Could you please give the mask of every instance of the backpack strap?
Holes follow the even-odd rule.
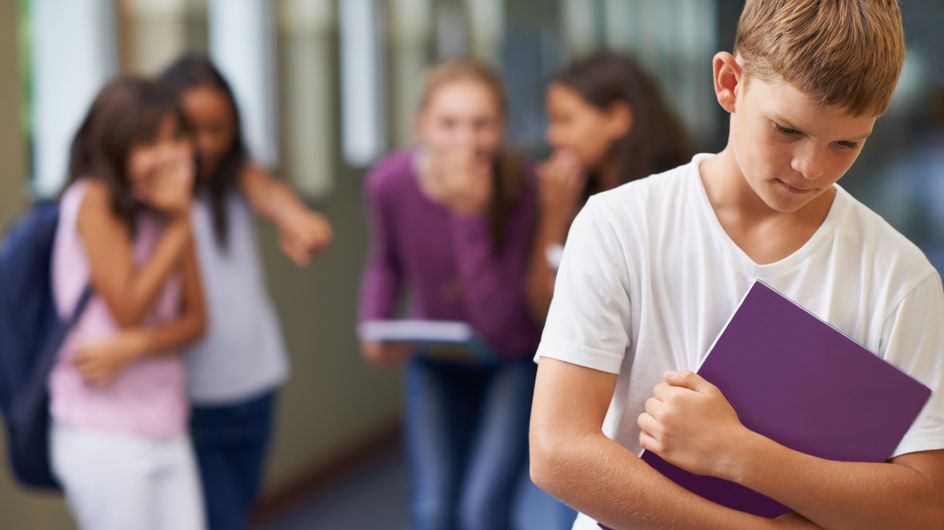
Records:
[[[54,335],[48,338],[38,355],[39,357],[32,371],[27,378],[27,382],[22,388],[22,394],[11,410],[11,423],[27,422],[37,408],[45,407],[48,396],[46,389],[47,379],[57,360],[59,351],[67,335],[78,322],[88,305],[94,293],[92,286],[88,284],[84,289],[75,308],[69,318],[56,328]]]
[[[94,293],[91,284],[88,284],[84,289],[72,314],[66,322],[64,326],[66,333],[72,329],[81,317],[84,312]]]
[[[67,335],[78,322],[89,303],[94,293],[90,283],[84,289],[71,315],[58,328],[53,337],[48,340],[40,354],[39,369],[36,371],[42,373],[42,377],[46,377],[55,363],[59,350]]]

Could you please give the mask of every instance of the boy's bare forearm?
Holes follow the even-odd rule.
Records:
[[[541,455],[532,448],[532,459],[549,468],[536,473],[535,479],[538,485],[577,509],[604,523],[615,530],[662,528],[700,530],[721,529],[816,528],[812,525],[798,525],[790,526],[730,509],[710,502],[681,488],[660,474],[619,444],[600,434],[572,439],[554,455]]]
[[[863,463],[830,461],[796,452],[758,435],[742,451],[744,457],[728,478],[781,502],[824,528],[865,530],[872,529],[905,528],[916,530],[944,528],[944,450],[904,455],[889,463]]]
[[[532,478],[537,485],[568,504],[617,530],[640,528],[706,529],[801,528],[805,526],[791,526],[739,512],[710,502],[678,486],[646,464],[628,449],[603,435],[601,427],[617,381],[615,375],[542,356],[539,365],[531,417],[530,444]]]

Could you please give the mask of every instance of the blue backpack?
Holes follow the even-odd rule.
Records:
[[[59,486],[52,472],[49,460],[49,424],[47,378],[55,363],[61,344],[84,310],[91,296],[91,289],[87,286],[71,317],[64,322],[59,318],[53,298],[51,272],[52,249],[59,218],[59,203],[45,202],[36,205],[16,223],[0,247],[0,410],[5,420],[11,466],[16,479],[24,486],[57,490]]]

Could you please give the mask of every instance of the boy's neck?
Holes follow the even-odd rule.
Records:
[[[796,211],[787,213],[774,210],[765,203],[750,186],[741,171],[730,146],[723,151],[700,164],[699,171],[709,201],[716,217],[730,239],[758,265],[776,262],[794,253],[808,241],[824,222],[832,205],[836,192],[831,188]]]

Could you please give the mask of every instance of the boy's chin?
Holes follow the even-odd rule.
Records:
[[[755,188],[755,192],[768,208],[779,213],[786,214],[796,213],[815,200],[822,192],[817,193],[806,196],[792,196],[778,189],[772,184],[765,187],[764,191],[758,192]]]

